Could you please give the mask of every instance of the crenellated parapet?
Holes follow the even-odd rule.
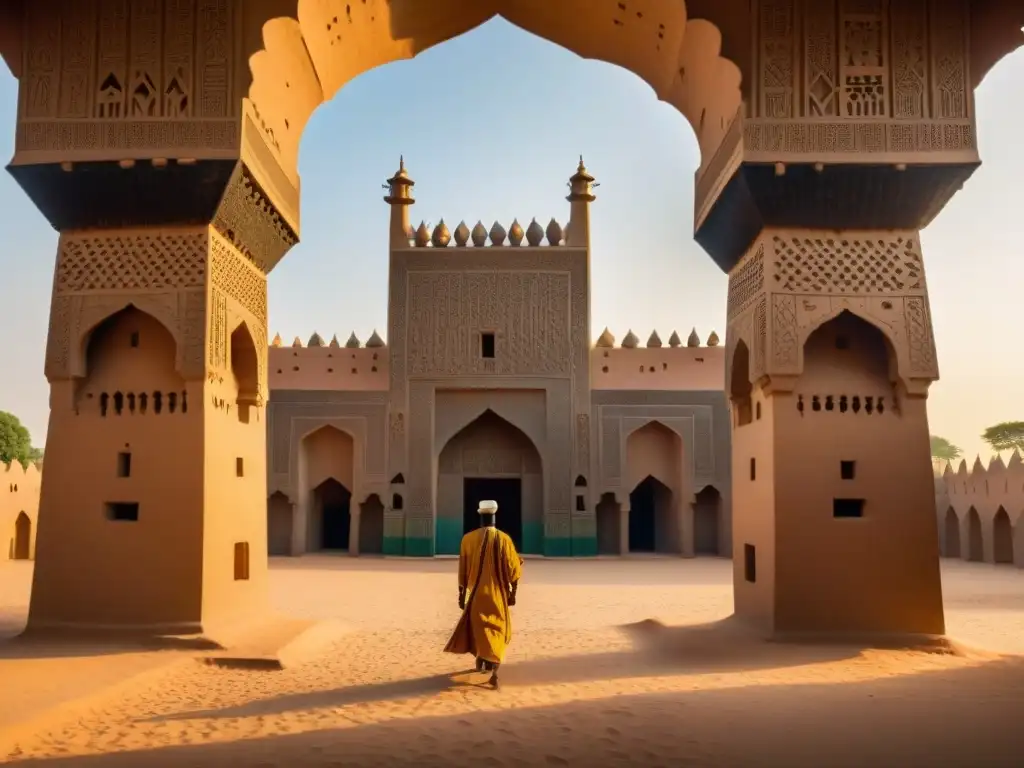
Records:
[[[389,366],[388,351],[384,340],[374,331],[364,344],[353,331],[343,345],[335,334],[328,343],[315,331],[305,345],[297,336],[290,346],[285,346],[279,333],[275,336],[268,350],[268,369],[271,390],[384,391],[388,389]]]
[[[629,330],[617,348],[615,336],[606,327],[596,341],[591,351],[591,382],[595,390],[659,390],[722,391],[725,378],[725,355],[717,334],[712,330],[703,346],[695,328],[691,330],[685,345],[676,331],[672,331],[666,347],[657,331],[652,331],[643,347],[634,331]]]
[[[507,229],[496,220],[488,230],[480,220],[472,229],[462,220],[453,233],[449,230],[443,219],[432,229],[423,221],[416,230],[409,228],[407,234],[410,246],[420,248],[446,248],[453,240],[456,247],[519,247],[525,244],[529,247],[539,247],[543,245],[556,246],[563,245],[565,233],[562,226],[553,217],[545,228],[534,218],[525,230],[516,218]]]
[[[940,471],[936,470],[936,505],[943,556],[958,557],[966,560],[1008,564],[1013,563],[1024,569],[1024,464],[1020,452],[1015,450],[1006,462],[999,456],[992,457],[986,466],[977,456],[970,467],[965,459],[955,469],[950,462]]]

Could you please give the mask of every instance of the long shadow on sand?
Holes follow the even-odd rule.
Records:
[[[912,765],[939,768],[1008,768],[1019,766],[1024,743],[1019,714],[1024,710],[1024,659],[1003,659],[965,668],[847,683],[788,685],[758,685],[652,694],[633,694],[547,706],[525,706],[442,716],[397,718],[381,723],[315,730],[301,734],[63,758],[14,761],[10,765],[61,768],[174,768],[224,765],[299,768],[342,765],[363,768],[404,764],[427,768],[438,766],[597,766],[617,764],[727,768],[733,766],[785,766],[789,768],[905,768]],[[515,691],[494,694],[481,692],[479,696],[515,699]]]
[[[219,646],[203,638],[158,637],[144,638],[127,637],[121,638],[112,638],[108,635],[90,636],[84,633],[75,635],[40,633],[27,633],[0,639],[0,660],[12,660],[92,657],[160,651],[198,652],[216,650]]]
[[[768,642],[750,633],[730,619],[708,624],[673,627],[649,620],[618,628],[630,637],[634,647],[630,650],[515,662],[513,644],[508,665],[502,668],[502,686],[506,689],[542,685],[584,683],[599,680],[676,675],[681,673],[746,671],[800,666],[809,663],[806,647]],[[440,693],[454,687],[449,673],[385,683],[370,684],[269,698],[223,709],[194,711],[152,718],[156,721],[263,716],[296,711],[344,706]],[[861,647],[836,645],[816,649],[812,663],[835,661],[859,655]]]

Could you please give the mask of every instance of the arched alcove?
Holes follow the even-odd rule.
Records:
[[[84,374],[76,389],[79,408],[97,408],[104,417],[130,413],[155,414],[170,412],[172,400],[176,412],[182,404],[187,408],[184,380],[176,368],[177,344],[172,333],[162,322],[131,304],[99,321],[83,338]]]
[[[596,507],[595,513],[596,517],[597,546],[599,555],[621,555],[621,506],[613,493],[604,493]]]
[[[819,326],[807,337],[803,351],[804,366],[800,381],[800,392],[818,397],[823,410],[833,409],[844,412],[848,409],[869,414],[876,412],[880,397],[883,411],[892,407],[896,374],[896,358],[891,343],[881,330],[852,312],[845,310]]]
[[[653,528],[648,532],[646,523],[634,522],[632,501],[630,505],[630,532],[638,524],[637,533],[646,539],[649,534],[655,536],[650,551],[682,554],[682,521],[680,501],[687,497],[688,478],[684,468],[684,451],[682,441],[677,433],[659,421],[651,421],[630,433],[626,440],[626,487],[633,488],[643,485],[646,479],[652,478],[669,491],[667,495],[640,495],[645,503],[653,504],[654,517],[649,520]],[[629,550],[634,551],[634,541],[631,533]],[[645,519],[644,512],[637,515],[636,520]]]
[[[267,521],[268,527],[267,537],[268,543],[268,554],[272,556],[286,556],[292,554],[293,522],[293,505],[285,494],[280,492],[275,492],[268,499]]]
[[[944,522],[945,556],[949,558],[961,558],[960,523],[958,516],[953,508],[949,507],[945,513]]]
[[[629,534],[629,552],[648,553],[664,551],[659,545],[659,535],[669,524],[668,519],[672,514],[674,503],[672,489],[653,476],[648,476],[638,484],[630,494],[630,507],[628,528]]]
[[[984,562],[984,544],[981,519],[974,507],[971,507],[968,512],[967,519],[967,550],[968,560],[972,562]]]
[[[13,559],[18,560],[28,560],[31,556],[32,528],[32,524],[31,520],[25,512],[21,511],[15,520],[14,533]]]
[[[752,394],[753,388],[750,378],[750,356],[749,349],[744,341],[740,338],[736,343],[732,356],[729,379],[729,395],[732,406],[734,425],[740,427],[752,423]]]
[[[1000,507],[994,517],[993,522],[993,540],[994,560],[995,564],[1014,564],[1014,533],[1012,524],[1008,514],[1004,508]]]
[[[719,556],[721,552],[721,493],[713,486],[707,486],[696,494],[694,505],[694,554],[699,555]]]
[[[236,404],[236,412],[239,422],[249,423],[251,415],[249,410],[259,404],[259,367],[254,339],[245,322],[240,322],[231,335],[229,340],[231,370],[237,393]]]
[[[384,525],[384,506],[378,494],[371,494],[360,506],[359,543],[359,554],[365,554],[378,555],[383,553]]]
[[[441,449],[438,458],[436,548],[437,554],[457,554],[462,535],[478,526],[477,504],[486,499],[498,501],[497,526],[511,537],[519,551],[528,554],[541,554],[543,550],[543,486],[542,459],[536,446],[520,428],[488,409],[454,435]]]

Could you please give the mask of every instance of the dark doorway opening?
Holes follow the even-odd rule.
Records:
[[[464,534],[479,527],[478,503],[482,500],[495,500],[498,505],[496,520],[497,527],[511,537],[518,551],[522,551],[522,487],[520,478],[464,478]]]
[[[316,497],[321,513],[321,549],[326,550],[349,550],[351,519],[350,515],[351,493],[347,488],[332,478],[323,482],[315,491]]]
[[[670,493],[666,487],[652,476],[647,476],[634,490],[630,495],[630,507],[628,527],[629,533],[629,552],[656,552],[656,522],[658,509],[665,495]]]

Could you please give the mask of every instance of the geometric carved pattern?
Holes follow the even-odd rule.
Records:
[[[797,363],[798,346],[799,342],[798,334],[795,297],[784,294],[773,295],[773,319],[772,324],[773,346],[773,359],[774,365],[783,368],[792,366]]]
[[[805,115],[812,117],[834,117],[838,115],[837,83],[838,59],[836,32],[835,3],[830,0],[826,2],[804,3],[804,24],[805,58],[804,76],[805,86]]]
[[[843,100],[841,112],[842,116],[852,118],[883,118],[888,116],[888,90],[886,85],[888,40],[886,39],[882,0],[860,0],[852,4],[849,0],[841,0],[844,12],[841,22],[841,45],[840,68]]]
[[[727,317],[734,317],[745,309],[756,296],[762,291],[764,284],[764,249],[763,244],[759,244],[757,251],[730,277],[728,290],[727,309]]]
[[[905,317],[907,329],[911,374],[935,375],[936,369],[935,352],[931,334],[927,308],[923,297],[908,297],[905,301]]]
[[[570,355],[569,273],[492,272],[443,272],[409,271],[408,276],[409,358],[411,375],[460,375],[489,373],[503,375],[567,375]],[[481,357],[481,332],[494,333],[495,353],[493,358]]]
[[[794,117],[795,67],[794,59],[796,19],[795,0],[762,0],[760,7],[761,104],[760,113],[765,118],[784,119]]]
[[[235,252],[229,244],[217,237],[213,237],[210,258],[211,265],[210,270],[212,284],[237,302],[256,319],[261,327],[265,327],[267,320],[267,296],[266,277],[250,263]]]
[[[880,236],[876,239],[854,239],[838,234],[826,237],[773,237],[775,252],[774,273],[777,289],[800,293],[895,293],[922,289],[923,263],[914,238]]]
[[[892,64],[893,118],[914,120],[926,117],[926,97],[928,89],[927,55],[928,43],[927,18],[927,5],[925,0],[905,0],[890,5]]]
[[[298,241],[298,237],[291,227],[282,217],[273,203],[243,163],[239,161],[212,224],[222,236],[232,243],[239,252],[252,262],[264,273],[269,272]]]
[[[200,287],[204,285],[206,255],[206,237],[203,232],[173,233],[156,233],[64,236],[58,260],[55,281],[56,293],[111,290],[161,290]]]

